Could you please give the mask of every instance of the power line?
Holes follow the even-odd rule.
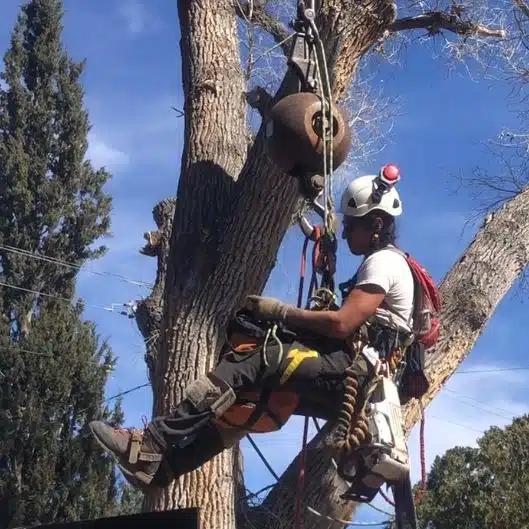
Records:
[[[51,294],[38,291],[10,284],[0,281],[0,286],[4,286],[4,287],[26,292],[41,296],[43,296],[71,303],[72,301],[70,298],[62,297],[55,294]],[[86,306],[91,306],[95,308],[100,308],[104,310],[109,310],[104,307],[95,305],[86,304]]]
[[[434,415],[430,414],[429,416],[438,420],[452,424],[460,427],[463,428],[474,431],[481,434],[485,434],[485,431],[481,430],[453,421]]]
[[[120,274],[104,271],[97,271],[90,269],[84,268],[85,265],[80,265],[53,257],[33,253],[27,250],[9,245],[0,245],[0,250],[4,250],[10,252],[61,266],[68,268],[86,272],[96,275],[116,278],[124,282],[138,286],[153,288],[153,284],[139,280],[134,280]]]
[[[483,410],[488,413],[495,416],[510,420],[512,419],[512,416],[508,416],[504,414],[497,413],[489,410],[482,406],[468,402],[464,402],[464,401],[456,397],[449,395],[445,395],[448,397],[461,403],[474,408],[478,409]]]
[[[529,366],[520,366],[522,367],[502,368],[486,369],[470,370],[454,371],[453,375],[461,374],[486,373],[492,373],[508,371],[514,371],[529,370]]]
[[[0,350],[8,351],[12,351],[18,355],[20,353],[26,354],[34,356],[39,356],[49,358],[55,358],[53,352],[47,353],[36,351],[29,350],[15,346],[12,348],[8,346],[0,346]],[[128,352],[135,352],[139,353],[145,349],[145,347],[141,345],[134,345]],[[95,363],[103,367],[104,365],[97,361],[96,359],[91,358],[86,360],[87,363]]]
[[[118,393],[107,398],[103,400],[102,404],[106,404],[121,397],[129,394],[145,387],[150,386],[150,383],[144,383],[144,384],[136,386],[124,391]],[[79,411],[78,414],[83,413],[95,407],[97,407],[100,405],[91,405],[86,408]]]
[[[516,414],[511,411],[504,408],[495,407],[491,406],[485,401],[479,400],[469,396],[457,391],[446,388],[444,388],[444,391],[458,395],[463,398],[473,401],[479,404],[483,404],[488,407],[488,409],[483,406],[475,406],[486,411],[493,410],[497,411],[497,412],[510,414],[510,416],[505,418],[513,419],[511,418]],[[461,402],[463,401],[454,397],[450,397]],[[464,403],[467,404],[469,403]]]
[[[0,281],[0,287],[2,286],[7,288],[11,288],[17,290],[37,295],[59,300],[70,304],[72,303],[72,299],[52,294],[42,292],[17,286]],[[84,303],[84,306],[103,310],[107,312],[117,312],[112,308],[92,304]],[[127,304],[123,304],[124,306]]]

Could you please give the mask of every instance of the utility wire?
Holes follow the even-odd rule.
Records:
[[[445,395],[452,399],[465,404],[485,411],[488,413],[511,420],[516,414],[511,411],[501,408],[497,408],[489,406],[487,402],[473,398],[462,393],[445,388],[445,391],[452,393],[455,395],[459,395],[459,398],[455,396],[449,395]],[[474,402],[478,404],[473,404],[465,401],[461,399],[466,399]]]
[[[465,394],[445,387],[442,391],[450,393],[458,396],[444,395],[456,401],[487,412],[493,415],[508,419],[513,419],[511,418],[517,414],[508,409],[490,406],[486,401],[480,400]],[[41,356],[53,358],[53,354],[45,353],[16,347],[15,353],[22,353],[30,355]],[[142,350],[145,348],[145,344],[141,345],[136,345],[131,348],[131,350]],[[316,419],[312,418],[318,432],[321,428]],[[465,398],[478,404],[473,404],[465,401]],[[9,347],[0,347],[0,349],[9,350]],[[97,362],[93,359],[89,359],[88,362]],[[253,439],[248,437],[253,446]],[[458,424],[460,426],[466,428],[466,425]]]
[[[96,275],[116,278],[122,281],[133,285],[152,288],[153,284],[139,280],[131,279],[120,274],[104,271],[97,271],[85,268],[83,267],[86,265],[80,265],[53,257],[37,254],[21,248],[7,245],[0,245],[0,249],[9,252],[54,264],[68,268],[86,272]]]
[[[72,304],[73,300],[69,298],[63,297],[53,294],[46,293],[13,285],[0,281],[0,287],[10,288],[21,291],[58,300]],[[107,312],[117,312],[110,308],[106,307],[87,303],[83,303],[84,306],[103,310]]]
[[[145,387],[150,386],[150,383],[144,383],[144,384],[136,386],[124,391],[120,392],[109,397],[103,400],[102,404],[106,404],[123,396],[127,395]],[[100,405],[92,405],[79,411],[78,414],[81,414],[95,407],[97,407]]]
[[[529,370],[529,366],[522,366],[521,367],[503,368],[483,369],[473,370],[469,370],[455,371],[452,375],[465,374],[492,373],[510,371],[514,371]]]
[[[430,414],[429,417],[458,426],[462,428],[470,430],[481,434],[485,434],[485,431],[481,430],[450,420]]]
[[[0,286],[30,293],[41,296],[43,296],[59,300],[70,303],[72,303],[72,299],[64,297],[59,296],[54,294],[50,294],[29,289],[22,287],[17,286],[0,281]],[[102,309],[106,311],[110,310],[102,306],[87,304],[83,304],[88,307],[97,308]]]
[[[470,402],[466,402],[462,400],[450,395],[446,395],[447,397],[452,399],[458,402],[471,407],[482,410],[492,415],[503,418],[508,420],[512,419],[512,416],[508,416],[504,414],[501,414],[490,411],[484,407]]]

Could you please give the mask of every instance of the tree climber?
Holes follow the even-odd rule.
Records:
[[[414,277],[404,254],[395,248],[395,218],[402,213],[401,199],[394,185],[399,177],[394,166],[386,166],[379,175],[368,175],[353,180],[343,192],[340,209],[343,219],[343,236],[352,254],[365,257],[352,281],[342,305],[334,310],[315,311],[297,308],[270,297],[248,296],[246,306],[232,322],[228,342],[215,369],[192,383],[185,389],[185,397],[168,416],[154,418],[144,430],[116,428],[96,420],[89,425],[100,446],[113,453],[127,481],[147,491],[153,487],[164,487],[174,479],[197,468],[242,437],[248,431],[269,431],[281,427],[302,400],[311,414],[335,420],[344,398],[346,371],[353,366],[360,387],[365,385],[370,367],[364,356],[353,353],[360,344],[369,344],[378,354],[377,367],[385,367],[393,351],[405,349],[413,339]],[[230,426],[241,425],[241,415],[233,412],[244,407],[244,396],[254,391],[261,406],[250,408],[240,428],[230,437]],[[271,427],[254,428],[263,415],[275,424]],[[278,398],[275,411],[269,406],[274,395]],[[291,403],[287,395],[300,396]],[[272,337],[270,331],[272,322],[276,324]]]

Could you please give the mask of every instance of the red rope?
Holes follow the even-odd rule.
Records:
[[[302,304],[303,293],[304,287],[304,283],[306,263],[306,256],[307,252],[308,244],[310,237],[306,237],[303,245],[300,262],[300,277],[298,290],[298,294],[297,307],[300,308]]]

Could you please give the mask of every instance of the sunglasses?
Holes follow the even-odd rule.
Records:
[[[344,216],[343,221],[343,227],[345,231],[350,232],[355,230],[363,224],[363,223],[361,218],[352,217],[348,216]]]

